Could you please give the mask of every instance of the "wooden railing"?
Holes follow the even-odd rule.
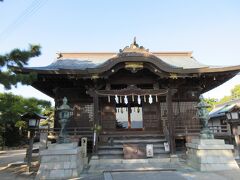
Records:
[[[199,134],[200,132],[201,126],[200,126],[194,125],[196,126],[176,126],[175,129],[175,134],[178,136],[195,135]],[[215,136],[230,136],[231,134],[231,132],[227,125],[209,125],[209,129],[213,132]]]
[[[175,126],[175,132],[176,136],[181,136],[192,135],[199,134],[201,127],[199,126]]]
[[[67,131],[70,136],[78,138],[81,137],[91,137],[93,136],[93,132],[91,128],[89,127],[69,127],[71,128],[67,128]],[[201,126],[196,126],[175,126],[175,132],[176,136],[177,136],[198,135],[200,132]],[[213,132],[215,136],[229,136],[231,135],[231,131],[228,127],[227,125],[219,125],[215,126],[209,125],[209,129]],[[50,137],[52,136],[53,138],[58,136],[60,132],[60,128],[50,128],[46,129],[40,129],[37,131],[44,132],[48,132],[48,133]]]
[[[91,137],[93,133],[92,129],[89,127],[70,127],[66,129],[69,135],[75,137]],[[60,132],[60,128],[48,128],[44,129],[39,129],[40,132],[48,132],[50,138],[52,135],[52,139],[53,138],[58,136]]]
[[[231,134],[231,130],[229,126],[225,125],[220,125],[216,126],[212,125],[213,126],[209,126],[210,130],[216,135],[220,135],[219,136],[223,135],[230,136]]]

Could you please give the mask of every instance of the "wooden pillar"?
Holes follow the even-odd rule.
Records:
[[[97,94],[95,92],[93,95],[94,112],[94,120],[93,124],[94,122],[93,127],[94,131],[93,132],[93,154],[96,154],[98,149],[98,139],[99,131],[98,133],[97,128],[99,125],[99,98]]]
[[[171,154],[175,154],[176,152],[175,138],[175,134],[173,118],[173,112],[172,95],[172,90],[170,89],[168,89],[168,92],[166,97],[167,109],[167,115],[169,130],[169,134],[170,148],[170,152]]]
[[[28,136],[29,140],[29,145],[26,152],[27,164],[27,172],[30,172],[31,170],[32,155],[33,145],[35,130],[30,129],[32,130],[28,131],[29,132]]]
[[[128,113],[127,111],[128,115],[128,129],[131,129],[131,108],[130,103],[128,103],[127,107]]]

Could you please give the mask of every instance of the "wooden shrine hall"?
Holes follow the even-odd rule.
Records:
[[[144,147],[147,144],[153,144],[154,156],[160,157],[164,154],[170,154],[162,144],[168,142],[170,146],[170,153],[174,154],[176,150],[177,127],[188,128],[199,126],[199,121],[196,117],[196,106],[199,100],[199,95],[212,89],[220,85],[238,74],[240,70],[240,66],[234,66],[224,67],[204,65],[195,60],[191,52],[151,52],[143,47],[138,45],[135,40],[131,45],[119,50],[119,53],[57,53],[57,57],[56,61],[45,67],[27,67],[17,70],[22,73],[37,73],[37,79],[33,82],[32,86],[51,97],[54,98],[56,107],[62,104],[63,97],[67,97],[70,106],[74,109],[72,118],[67,125],[69,129],[74,128],[78,130],[78,139],[87,135],[92,143],[93,152],[104,158],[110,158],[114,156],[122,158],[124,155],[124,144],[137,144]],[[59,127],[58,120],[55,116],[55,128]],[[88,130],[89,134],[81,134]]]

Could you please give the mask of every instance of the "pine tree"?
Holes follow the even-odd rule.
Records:
[[[36,57],[40,55],[41,54],[40,49],[42,48],[38,45],[30,45],[28,50],[13,49],[10,53],[6,53],[5,55],[0,55],[0,84],[2,84],[3,85],[5,89],[11,89],[12,85],[16,86],[18,82],[22,83],[23,84],[31,84],[32,81],[36,76],[33,74],[28,75],[24,74],[16,74],[14,71],[16,67],[21,68],[25,65],[27,65],[30,58]]]

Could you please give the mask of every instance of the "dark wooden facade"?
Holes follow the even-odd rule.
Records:
[[[84,127],[93,128],[96,124],[103,128],[98,134],[97,143],[106,143],[111,136],[115,133],[126,135],[127,134],[134,134],[155,133],[164,134],[167,127],[170,139],[171,152],[175,153],[175,127],[178,126],[194,127],[199,125],[199,121],[196,117],[196,107],[199,95],[223,83],[237,74],[240,70],[239,66],[220,68],[211,68],[207,66],[203,66],[188,68],[179,65],[184,58],[188,58],[190,63],[194,63],[190,52],[156,53],[151,53],[139,46],[135,42],[130,46],[121,51],[115,57],[111,57],[114,54],[108,53],[104,54],[99,53],[98,56],[102,58],[103,54],[110,57],[107,61],[100,65],[95,67],[78,67],[55,68],[56,66],[41,68],[27,68],[17,70],[23,73],[36,72],[39,78],[33,84],[34,87],[54,98],[58,107],[62,102],[62,98],[66,96],[69,100],[70,106],[74,108],[74,114],[68,126],[71,127]],[[123,130],[116,129],[116,107],[124,107],[128,105],[122,103],[116,103],[114,96],[123,97],[127,96],[129,106],[141,106],[142,110],[142,128],[138,129],[127,128]],[[174,63],[173,59],[179,58],[178,66],[171,65],[162,60],[160,56],[170,58],[169,62]],[[63,53],[57,63],[62,63],[67,55]],[[70,59],[74,59],[80,54],[70,54]],[[141,104],[137,105],[137,98],[139,94],[141,98]],[[151,104],[147,101],[150,95],[154,98]],[[55,126],[59,126],[56,117]],[[96,52],[88,55],[96,56]],[[86,53],[81,55],[85,57]],[[95,149],[97,151],[97,144]]]

